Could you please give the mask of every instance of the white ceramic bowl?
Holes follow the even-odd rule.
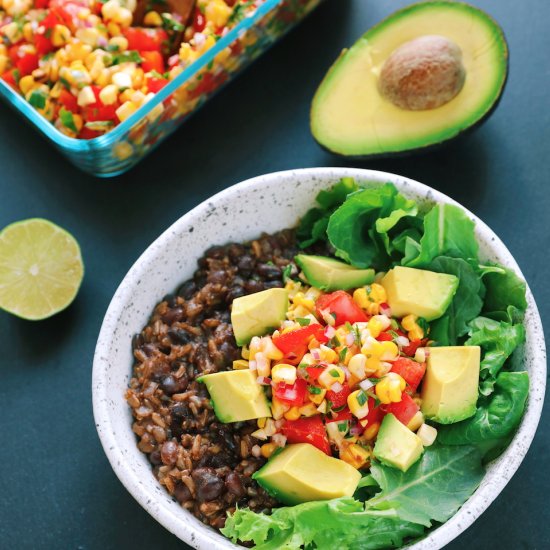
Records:
[[[93,377],[93,409],[98,432],[106,454],[116,474],[131,494],[152,516],[177,537],[198,549],[235,548],[231,542],[204,525],[174,501],[153,476],[146,456],[137,449],[135,436],[131,429],[132,417],[124,398],[132,367],[131,337],[146,324],[156,303],[194,273],[197,259],[212,245],[246,241],[259,236],[262,231],[270,233],[283,228],[295,226],[299,219],[313,204],[318,191],[331,185],[343,176],[351,176],[363,184],[375,186],[391,180],[404,195],[418,200],[454,203],[450,198],[422,184],[403,177],[381,172],[341,168],[320,168],[273,173],[240,183],[212,197],[179,219],[152,244],[137,261],[123,280],[110,304],[101,329],[94,360]],[[523,362],[530,375],[531,387],[526,411],[519,429],[507,450],[487,468],[487,473],[478,489],[453,518],[410,547],[416,550],[440,548],[463,532],[494,500],[510,479],[522,461],[534,436],[541,413],[546,382],[546,360],[544,336],[538,311],[532,293],[527,289],[528,309],[525,321],[527,341],[524,350]],[[499,262],[513,269],[521,276],[519,268],[508,250],[488,226],[468,212],[475,223],[482,258]]]

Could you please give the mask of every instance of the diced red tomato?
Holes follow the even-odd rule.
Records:
[[[162,51],[168,43],[168,35],[164,29],[160,28],[147,28],[129,27],[122,30],[123,34],[128,41],[128,50],[137,50],[141,52],[148,51]]]
[[[48,8],[50,0],[34,0],[34,7],[37,9],[44,9]]]
[[[381,405],[375,406],[376,402],[374,398],[369,397],[368,402],[369,412],[365,419],[367,422],[366,427],[371,426],[376,423],[381,424],[383,418],[386,414]]]
[[[139,53],[143,60],[141,67],[145,73],[146,72],[155,71],[161,74],[165,72],[164,60],[161,53],[157,51],[140,51]]]
[[[384,410],[388,413],[395,414],[393,415],[406,426],[419,410],[419,406],[407,393],[403,393],[402,398],[400,402],[393,402],[387,405],[383,406]]]
[[[307,390],[307,383],[304,379],[298,378],[295,383],[291,385],[283,382],[278,383],[273,392],[274,396],[285,403],[292,406],[301,406],[304,402]]]
[[[101,135],[102,135],[102,133],[91,129],[84,126],[81,131],[78,137],[81,139],[92,139]]]
[[[273,342],[278,349],[286,355],[293,353],[303,356],[307,349],[307,345],[312,337],[316,338],[320,342],[324,342],[328,341],[327,337],[324,334],[326,328],[316,323],[273,337]]]
[[[37,32],[34,36],[34,43],[38,54],[43,56],[49,53],[55,49],[50,39],[45,36],[46,35]]]
[[[1,77],[5,82],[13,88],[17,90],[18,90],[18,81],[16,69],[12,69],[3,73]]]
[[[9,57],[12,64],[16,64],[19,59],[19,49],[22,44],[20,43],[16,43],[18,44],[13,45],[8,48],[8,57]]]
[[[34,70],[38,68],[39,61],[39,57],[37,53],[32,54],[26,53],[16,61],[16,68],[20,71],[20,75],[23,76],[31,74]]]
[[[282,428],[282,432],[287,438],[288,443],[309,443],[329,455],[331,455],[331,451],[325,427],[319,415],[309,417],[302,417],[293,421],[286,421]]]
[[[88,105],[83,109],[82,113],[84,118],[87,122],[106,121],[118,122],[118,118],[116,114],[116,111],[119,106],[119,102],[109,105],[104,105],[99,96],[101,89],[99,86],[91,86],[92,89],[96,98],[96,102]]]
[[[407,382],[408,390],[411,391],[416,391],[425,373],[426,367],[425,363],[421,364],[411,359],[403,357],[399,357],[392,365],[391,371],[398,374]]]
[[[211,73],[204,73],[197,86],[192,90],[190,90],[189,95],[192,99],[202,95],[210,93],[215,90],[220,86],[227,80],[228,76],[226,72],[222,72],[215,75]]]
[[[152,77],[147,77],[146,79],[148,91],[151,92],[156,93],[166,85],[169,81],[168,79]]]
[[[352,324],[356,322],[366,322],[368,318],[364,311],[354,302],[352,298],[347,292],[340,290],[329,294],[324,294],[317,299],[316,306],[316,310],[319,316],[322,317],[321,311],[327,311],[335,316],[335,326],[339,326],[348,322]]]
[[[206,25],[206,20],[204,16],[201,12],[199,8],[195,8],[194,14],[193,17],[193,28],[194,28],[196,32],[202,32],[204,29]]]
[[[329,415],[325,418],[325,422],[328,423],[336,422],[349,421],[353,418],[351,412],[348,407],[345,407],[344,409],[336,413],[336,416],[332,417]]]
[[[387,332],[381,332],[377,338],[376,339],[376,340],[381,341],[389,341],[393,340],[393,338],[391,334]]]
[[[326,400],[331,402],[331,406],[332,410],[338,409],[343,406],[347,404],[347,397],[350,395],[351,391],[347,384],[343,384],[341,389],[338,391],[328,390],[325,396]]]
[[[59,96],[58,101],[65,109],[73,113],[78,113],[79,109],[76,97],[66,89],[62,89]]]
[[[324,368],[323,366],[313,366],[311,367],[306,367],[306,370],[308,375],[308,379],[311,381],[317,381],[322,372],[323,372]]]

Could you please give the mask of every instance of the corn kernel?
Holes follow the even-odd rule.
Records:
[[[290,409],[290,410],[285,413],[284,414],[284,418],[288,420],[296,420],[301,417],[300,408],[295,406],[291,408]]]
[[[402,325],[404,329],[408,331],[414,329],[417,325],[416,320],[419,318],[415,315],[411,314],[410,315],[404,316],[401,321],[401,325]]]
[[[277,447],[278,446],[273,443],[267,443],[262,445],[261,449],[261,453],[264,458],[270,458],[273,453],[277,448]]]
[[[122,122],[131,116],[137,109],[135,105],[131,101],[126,101],[116,110],[116,114],[120,121]],[[268,376],[266,375],[260,374],[260,376]]]
[[[14,44],[20,41],[23,37],[23,32],[21,27],[16,22],[12,22],[7,24],[2,27],[2,32],[7,39],[8,39],[11,44]]]
[[[328,365],[323,371],[319,377],[318,380],[321,385],[328,389],[335,383],[337,382],[341,384],[345,381],[345,373],[342,368],[335,365]]]
[[[263,351],[267,358],[274,360],[281,360],[284,356],[283,352],[282,352],[276,347],[271,338],[268,336],[262,338],[260,343],[262,351]]]
[[[366,289],[363,287],[356,289],[353,294],[353,299],[356,304],[360,307],[362,308],[366,308],[368,306],[369,302],[367,295]]]
[[[371,318],[368,322],[368,329],[370,333],[373,338],[377,338],[384,329],[384,326],[377,317],[379,316],[376,316]]]
[[[275,420],[280,420],[286,412],[290,409],[289,405],[281,401],[273,396],[271,406],[272,415]]]
[[[327,412],[327,404],[326,400],[323,400],[321,404],[317,407],[318,412],[319,412],[322,414],[326,414]]]
[[[56,24],[53,30],[51,39],[52,43],[55,47],[62,47],[66,45],[71,35],[69,28],[64,25]]]
[[[296,367],[285,363],[281,363],[274,366],[271,371],[271,375],[273,382],[277,383],[282,382],[291,385],[295,383],[297,376],[297,371]]]
[[[257,420],[257,424],[258,428],[262,429],[266,426],[266,422],[267,418],[260,418]]]
[[[366,449],[355,443],[350,444],[340,454],[340,459],[346,462],[351,465],[357,469],[360,469],[368,463],[370,459],[370,453]]]
[[[375,422],[368,425],[362,435],[363,438],[367,440],[373,440],[377,435],[380,428],[380,424],[381,423]]]
[[[116,86],[111,84],[102,89],[99,94],[99,98],[104,105],[111,105],[117,102],[118,94],[118,90]]]
[[[338,360],[338,355],[334,350],[330,348],[325,345],[321,345],[319,353],[320,353],[321,360],[328,363],[334,363]]]
[[[34,40],[34,33],[33,28],[31,23],[25,23],[23,26],[23,36],[26,41],[31,42]]]
[[[244,345],[241,350],[241,355],[243,359],[249,360],[250,358],[250,353],[248,347],[249,346]]]
[[[232,8],[231,8],[222,0],[214,0],[207,3],[204,12],[205,17],[207,21],[212,23],[216,27],[221,27],[225,26],[232,12]]]
[[[238,370],[248,369],[249,367],[249,362],[245,360],[239,359],[241,360],[234,360],[232,366],[233,364],[233,369]]]
[[[85,86],[79,93],[77,98],[77,102],[80,107],[85,107],[96,102],[96,98],[94,92],[90,86]]]
[[[118,48],[118,50],[116,51],[122,52],[126,51],[128,48],[128,40],[123,36],[113,36],[113,37],[109,39],[109,45],[113,48]]]
[[[121,32],[121,28],[116,22],[112,21],[107,22],[107,27],[108,33],[112,36],[120,36],[122,31]]]
[[[100,35],[99,31],[97,29],[90,27],[92,28],[81,28],[76,31],[75,36],[76,38],[84,43],[92,46],[93,47],[97,46]]]
[[[36,83],[34,79],[31,75],[26,75],[19,80],[19,87],[22,93],[25,95],[36,86]]]
[[[380,361],[390,361],[396,359],[399,355],[399,349],[397,345],[392,341],[382,341],[381,344],[382,352],[380,356]]]
[[[424,423],[420,427],[417,432],[418,437],[421,439],[422,443],[425,447],[427,446],[431,446],[434,442],[437,436],[437,429],[429,425]]]
[[[417,327],[409,331],[408,332],[408,336],[411,341],[416,340],[421,340],[424,336],[424,332],[418,325]]]
[[[102,5],[101,12],[103,17],[108,20],[113,20],[117,13],[120,8],[120,4],[118,0],[109,0]]]
[[[421,411],[417,411],[413,417],[411,419],[407,425],[408,428],[412,431],[417,431],[421,426],[424,422],[424,417],[422,412]]]
[[[267,358],[263,352],[258,352],[255,356],[256,368],[258,376],[262,376],[266,377],[270,376],[271,370],[271,360]]]
[[[145,16],[143,21],[144,25],[151,27],[158,27],[162,26],[163,22],[161,17],[157,12],[153,11],[149,11]]]
[[[354,376],[358,379],[361,380],[365,379],[367,375],[366,372],[366,366],[367,360],[366,356],[361,353],[352,356],[348,363],[347,367],[352,374]]]
[[[313,403],[309,403],[305,405],[304,405],[299,408],[299,411],[301,416],[310,417],[319,414],[319,413],[315,404]]]
[[[305,296],[302,292],[298,292],[295,296],[293,300],[293,303],[298,306],[301,306],[310,311],[314,310],[315,304],[315,303],[313,299],[307,298]]]
[[[112,76],[112,83],[120,89],[120,90],[130,88],[132,87],[132,81],[131,77],[128,73],[120,71],[116,73]]]
[[[115,144],[113,148],[113,152],[116,157],[120,160],[125,160],[130,157],[133,153],[133,147],[130,143],[126,141],[122,141]]]
[[[361,388],[351,393],[347,398],[347,403],[350,410],[353,415],[360,419],[361,419],[367,416],[369,411],[368,402],[368,397],[365,392]]]
[[[311,402],[317,405],[320,405],[323,401],[325,397],[326,393],[327,390],[318,388],[316,389],[319,390],[319,393],[314,393],[308,392],[308,397]]]
[[[406,386],[405,380],[399,375],[397,373],[389,372],[384,378],[377,383],[375,387],[376,395],[382,404],[388,404],[394,402],[401,402],[402,394]]]

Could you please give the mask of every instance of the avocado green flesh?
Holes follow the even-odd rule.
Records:
[[[373,452],[375,457],[383,463],[389,466],[397,468],[405,472],[419,459],[422,454],[424,449],[421,440],[417,435],[404,425],[392,414],[387,414],[383,420],[377,438]]]
[[[209,392],[216,417],[222,422],[226,423],[271,417],[271,412],[268,401],[262,388],[257,382],[255,373],[248,369],[242,369],[215,373],[202,376],[198,380],[206,385]]]
[[[441,317],[448,308],[457,289],[459,282],[457,276],[408,267],[398,266],[388,272],[380,282],[386,291],[388,303],[394,316],[401,317],[412,314],[430,321]]]
[[[288,445],[281,451],[273,455],[266,464],[252,476],[269,494],[284,504],[291,505],[317,500],[325,500],[353,495],[361,478],[359,471],[342,460],[330,457],[315,447],[307,443]]]
[[[255,336],[261,336],[279,327],[286,318],[286,314],[289,304],[287,290],[280,288],[274,288],[237,298],[233,301],[231,315],[231,321],[237,344],[240,346],[247,344]]]
[[[316,287],[326,291],[339,290],[345,290],[362,286],[374,282],[375,273],[373,269],[357,269],[350,265],[332,258],[322,256],[306,255],[297,255],[295,258],[296,263],[303,271],[309,283]]]
[[[463,3],[435,1],[415,4],[395,13],[368,31],[334,63],[316,92],[311,108],[311,129],[314,137],[321,145],[336,153],[348,156],[373,156],[404,152],[436,145],[453,138],[482,120],[490,113],[500,96],[506,80],[508,67],[508,50],[502,30],[488,15],[478,9]],[[381,96],[378,90],[378,76],[385,61],[397,47],[420,36],[436,34],[448,38],[460,47],[466,74],[464,86],[454,99],[435,109],[420,111],[410,111],[397,107]]]
[[[474,415],[476,411],[480,365],[480,346],[450,346],[448,347],[436,347],[430,348],[430,353],[427,359],[426,372],[422,386],[422,401],[421,410],[426,417],[441,424],[448,424],[461,421]]]

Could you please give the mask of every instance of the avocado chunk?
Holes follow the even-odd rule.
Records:
[[[421,394],[422,402],[421,409],[424,415],[428,418],[442,424],[448,424],[458,422],[474,415],[476,411],[480,365],[480,346],[450,346],[448,347],[435,347],[431,348],[426,364],[426,373],[423,380]]]
[[[288,505],[293,505],[309,501],[330,499],[353,495],[361,477],[360,472],[352,466],[342,460],[331,457],[308,443],[301,443],[288,445],[281,451],[273,455],[266,464],[252,476],[268,493],[282,503]]]
[[[257,383],[255,373],[248,369],[225,371],[202,376],[198,380],[206,385],[209,392],[216,417],[223,423],[227,423],[262,418],[271,417],[271,409],[261,385]]]
[[[388,303],[394,316],[402,317],[411,313],[429,321],[441,317],[445,312],[450,304],[459,284],[458,278],[453,275],[406,267],[398,266],[388,272],[381,280],[381,284],[386,291]]]
[[[307,255],[301,254],[294,257],[296,263],[302,270],[310,284],[325,291],[341,290],[345,290],[358,287],[372,283],[374,280],[375,273],[373,269],[358,269],[346,263],[324,256]]]
[[[393,155],[424,150],[447,141],[482,123],[494,110],[505,86],[508,70],[508,50],[503,31],[494,20],[478,8],[459,2],[428,1],[414,4],[396,12],[366,32],[349,50],[345,50],[331,67],[315,94],[311,109],[311,132],[320,145],[337,154],[362,158]]]
[[[274,288],[237,298],[233,302],[231,316],[231,320],[236,341],[239,346],[245,345],[255,336],[262,336],[271,331],[278,328],[286,318],[286,313],[289,306],[288,293],[285,289],[279,288]]]
[[[419,459],[422,454],[424,449],[421,439],[413,432],[398,420],[392,413],[385,415],[382,423],[377,438],[373,452],[375,457],[382,463],[405,472]]]

